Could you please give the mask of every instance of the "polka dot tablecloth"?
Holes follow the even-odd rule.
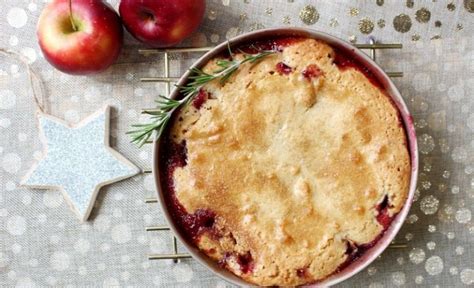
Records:
[[[440,0],[424,1],[403,0],[399,1],[316,1],[294,0],[267,1],[247,0],[209,0],[205,18],[200,30],[183,44],[197,46],[213,45],[244,32],[266,27],[295,26],[314,28],[353,42],[366,43],[370,36],[384,43],[397,42],[404,44],[403,50],[382,51],[377,54],[378,63],[388,71],[403,71],[405,77],[394,79],[414,116],[420,144],[420,177],[415,201],[405,224],[396,239],[397,243],[405,243],[407,248],[389,249],[366,269],[338,286],[343,287],[459,287],[474,285],[474,167],[474,4],[473,0],[444,1]],[[31,190],[19,187],[17,183],[33,162],[41,156],[42,148],[39,140],[32,91],[24,65],[17,60],[0,55],[0,286],[38,287],[43,286],[100,286],[225,287],[230,285],[212,274],[193,260],[184,260],[178,264],[168,261],[147,261],[147,254],[172,252],[171,235],[161,232],[145,232],[144,226],[165,224],[163,215],[156,205],[145,204],[143,200],[153,194],[153,178],[142,175],[102,188],[89,222],[79,223],[58,191]],[[117,63],[101,75],[82,77],[62,74],[48,65],[39,49],[35,35],[35,25],[46,1],[34,0],[10,0],[0,2],[0,47],[21,53],[44,82],[45,107],[50,113],[72,123],[79,121],[106,103],[112,105],[111,145],[142,168],[150,168],[151,148],[137,149],[124,134],[130,125],[141,120],[140,108],[151,106],[156,95],[165,91],[162,84],[139,83],[139,77],[162,75],[163,62],[159,56],[142,57],[136,52],[140,45],[127,34],[123,53]],[[187,54],[174,57],[171,63],[171,74],[179,77],[198,55]],[[117,9],[117,1],[109,2]]]

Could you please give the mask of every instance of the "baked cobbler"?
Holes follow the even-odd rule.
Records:
[[[207,83],[189,105],[177,111],[163,137],[160,150],[161,184],[172,216],[185,236],[204,253],[238,276],[251,283],[259,285],[299,285],[317,282],[341,270],[374,244],[382,235],[404,204],[407,197],[410,177],[410,157],[407,149],[405,132],[396,108],[371,72],[324,42],[305,38],[285,38],[250,46],[245,49],[275,49],[275,53],[255,63],[245,63],[223,85],[218,81]],[[218,57],[207,63],[203,69],[210,73],[217,70]],[[243,57],[239,52],[233,57]]]

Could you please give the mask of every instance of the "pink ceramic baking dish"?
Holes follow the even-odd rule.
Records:
[[[416,135],[411,114],[399,92],[391,80],[381,68],[364,53],[345,41],[321,32],[309,29],[299,28],[272,28],[252,32],[241,35],[219,45],[200,58],[192,67],[201,67],[211,59],[221,54],[228,49],[228,45],[234,47],[260,40],[282,37],[303,37],[321,40],[352,57],[370,70],[384,87],[387,95],[391,98],[398,109],[407,135],[407,144],[411,158],[411,177],[408,198],[402,209],[396,216],[379,241],[359,258],[355,260],[339,272],[314,285],[314,287],[325,287],[334,285],[351,277],[366,267],[380,255],[392,241],[401,227],[409,211],[412,202],[417,181],[418,169],[418,152]],[[194,259],[224,279],[234,284],[248,286],[249,284],[219,265],[197,249],[193,244],[188,242],[172,218],[161,185],[159,168],[160,139],[154,142],[154,157],[153,170],[158,198],[165,216],[173,232],[187,249]],[[177,84],[182,86],[187,82],[190,75],[189,70],[181,78]],[[169,96],[173,98],[178,97],[179,93],[177,89]]]

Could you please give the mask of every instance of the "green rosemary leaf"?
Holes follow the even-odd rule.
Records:
[[[220,82],[222,84],[224,84],[232,75],[236,70],[237,72],[238,66],[233,66],[233,67],[229,69],[229,70],[225,75],[221,77]]]
[[[155,100],[155,102],[160,103],[169,103],[178,104],[179,102],[179,101],[172,99],[166,97],[162,95],[160,95],[159,94],[158,99]]]
[[[148,111],[143,111],[142,114],[150,115],[153,116],[157,116],[166,115],[166,111],[160,110],[146,110]]]
[[[263,58],[275,52],[276,51],[265,51],[255,54],[250,54],[242,52],[245,58],[241,60],[235,59],[228,42],[228,49],[231,60],[218,60],[216,63],[219,68],[211,74],[205,72],[201,69],[195,67],[190,69],[191,75],[188,77],[189,81],[186,85],[177,87],[184,97],[178,100],[168,98],[162,95],[158,95],[158,97],[155,101],[157,105],[156,109],[144,111],[143,113],[149,115],[150,119],[148,123],[131,125],[134,129],[125,133],[132,137],[131,142],[136,144],[141,148],[153,135],[156,139],[160,138],[171,118],[172,113],[181,106],[189,104],[199,92],[203,86],[212,81],[219,78],[219,84],[224,85],[227,80],[245,63],[254,63]]]
[[[151,124],[148,123],[146,124],[134,124],[130,126],[133,127],[140,128],[143,127],[147,127]]]
[[[217,65],[223,68],[226,68],[235,62],[232,61],[226,60],[219,60],[216,62],[216,66]]]

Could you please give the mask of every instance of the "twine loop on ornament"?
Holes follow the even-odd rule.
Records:
[[[32,67],[26,57],[17,52],[0,47],[0,53],[7,58],[16,60],[20,62],[25,66],[31,88],[33,99],[35,101],[36,107],[42,114],[47,112],[46,104],[45,93],[44,94],[45,89],[42,81],[40,75],[38,75]]]

